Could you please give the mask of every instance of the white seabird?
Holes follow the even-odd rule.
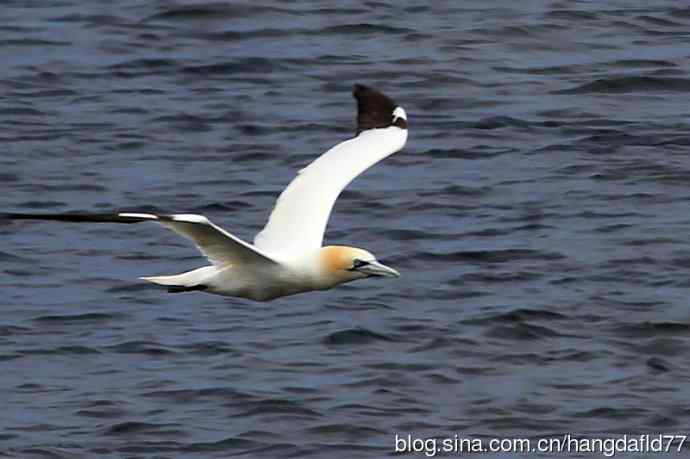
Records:
[[[202,215],[188,214],[158,215],[147,213],[83,214],[79,213],[45,214],[14,213],[3,216],[12,219],[36,219],[78,222],[134,223],[155,221],[192,240],[212,265],[175,275],[145,277],[141,279],[167,287],[170,292],[204,291],[216,294],[264,301],[307,291],[329,289],[339,284],[373,276],[400,277],[397,271],[380,263],[370,252],[359,248],[343,246],[322,246],[325,229],[333,206],[340,193],[357,176],[376,163],[403,148],[408,137],[406,112],[385,95],[371,88],[357,84],[352,92],[358,103],[357,130],[356,136],[333,147],[299,172],[279,197],[266,225],[256,236],[253,245],[234,236],[212,223]]]

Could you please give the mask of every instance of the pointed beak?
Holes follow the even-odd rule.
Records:
[[[400,273],[392,268],[382,264],[377,261],[371,261],[355,269],[369,276],[390,277],[400,277]]]

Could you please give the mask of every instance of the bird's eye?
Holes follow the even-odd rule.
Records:
[[[351,269],[354,270],[362,267],[368,264],[368,262],[358,259],[354,259],[353,261],[353,265]]]

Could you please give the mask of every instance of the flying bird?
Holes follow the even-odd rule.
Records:
[[[19,213],[5,214],[8,219],[31,219],[76,222],[126,223],[157,222],[190,239],[211,264],[184,273],[140,278],[167,287],[169,292],[204,291],[210,293],[262,301],[313,290],[326,290],[343,283],[370,277],[400,277],[396,270],[381,263],[366,249],[344,246],[322,246],[323,237],[333,205],[344,188],[361,173],[376,163],[403,148],[407,139],[407,117],[403,108],[395,104],[391,98],[374,89],[358,84],[352,90],[358,107],[356,136],[330,149],[300,171],[278,198],[267,224],[256,236],[253,244],[244,241],[215,225],[202,215],[192,214],[161,215],[148,213],[85,214],[81,213],[44,214]]]

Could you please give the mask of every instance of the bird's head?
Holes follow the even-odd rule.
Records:
[[[357,248],[344,246],[329,246],[321,248],[320,255],[321,273],[336,285],[342,283],[369,277],[400,277],[399,272],[377,261],[375,257],[369,252],[365,250]]]

